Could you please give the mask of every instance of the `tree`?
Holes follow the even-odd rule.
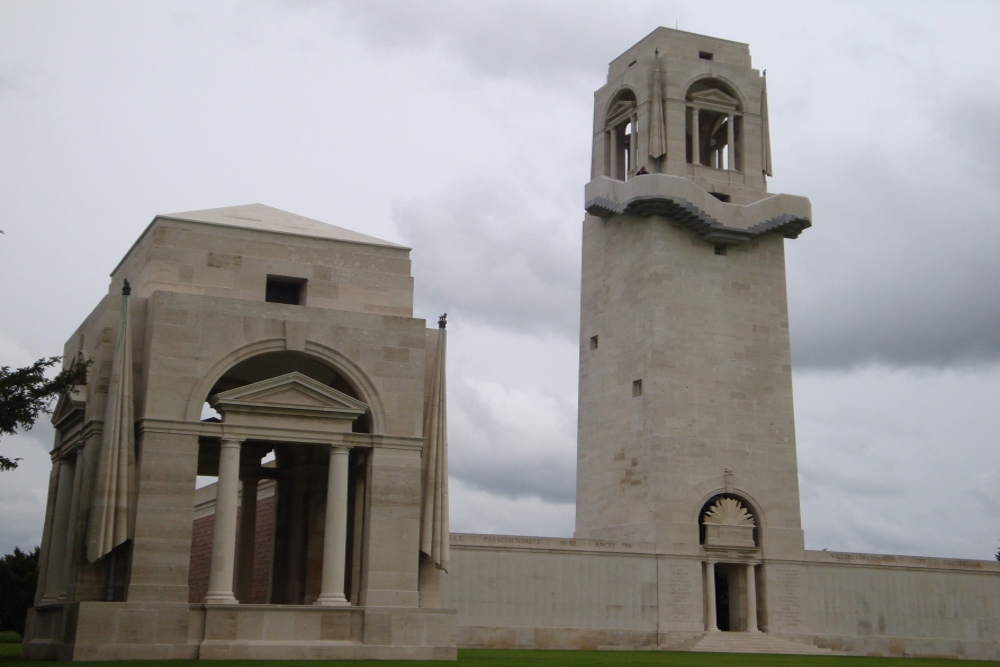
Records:
[[[36,546],[31,552],[24,552],[15,547],[13,554],[9,554],[0,559],[0,631],[15,631],[23,635],[25,627],[27,612],[33,605],[34,597],[38,581],[38,567],[40,548]]]
[[[78,359],[51,379],[45,378],[45,371],[59,362],[61,357],[51,357],[41,359],[26,367],[12,370],[8,366],[0,367],[0,437],[14,434],[18,429],[29,430],[34,424],[40,413],[50,413],[52,400],[69,391],[75,386],[85,382],[87,369],[91,362]],[[0,455],[0,472],[16,468],[19,459],[10,459]]]

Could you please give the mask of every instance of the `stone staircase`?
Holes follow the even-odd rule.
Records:
[[[683,646],[670,647],[673,649],[696,652],[783,654],[826,655],[838,655],[835,651],[808,643],[772,636],[765,633],[731,632],[716,631],[706,633],[697,639],[683,642]]]

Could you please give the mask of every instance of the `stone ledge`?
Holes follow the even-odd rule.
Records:
[[[588,213],[605,219],[619,214],[642,217],[660,216],[668,218],[688,228],[700,238],[709,243],[732,244],[744,243],[764,234],[774,233],[789,238],[796,238],[805,229],[811,226],[811,205],[805,197],[782,194],[772,195],[748,205],[731,204],[721,201],[686,178],[661,174],[650,174],[632,178],[625,182],[601,176],[588,183],[585,190],[585,208]]]

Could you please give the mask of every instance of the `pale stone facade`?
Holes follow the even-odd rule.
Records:
[[[423,485],[426,399],[444,332],[413,317],[409,249],[260,205],[156,216],[112,274],[111,290],[69,341],[64,354],[94,359],[87,385],[60,403],[54,415],[58,434],[43,545],[42,581],[23,647],[27,657],[72,659],[185,658],[454,658],[455,611],[437,609],[437,572],[420,553],[422,505],[430,494]],[[196,476],[218,476],[209,578],[204,599],[188,603]],[[251,595],[258,487],[275,494],[274,535],[266,604],[238,604]],[[100,492],[110,405],[119,400],[133,409],[134,437],[103,485],[120,494],[119,501],[102,502]],[[207,401],[222,415],[221,421],[201,419]],[[125,278],[131,281],[131,296],[120,295]],[[123,392],[122,375],[134,381],[132,390]],[[111,516],[94,533],[97,514]],[[131,341],[131,359],[121,360]],[[260,463],[271,451],[274,463]]]
[[[811,204],[803,197],[766,192],[771,166],[766,84],[744,44],[659,28],[610,64],[608,82],[595,95],[592,174],[584,199],[576,536],[572,538],[452,534],[448,562],[443,333],[414,318],[407,248],[258,205],[156,217],[112,275],[112,291],[68,342],[65,355],[95,359],[89,384],[62,401],[53,418],[58,431],[42,552],[42,578],[25,645],[27,657],[69,659],[179,657],[225,658],[454,657],[455,647],[608,648],[1000,657],[1000,562],[805,551],[800,517],[783,244],[811,226]],[[200,420],[206,400],[222,413],[222,422]],[[195,491],[196,475],[218,476],[218,484]],[[132,280],[131,306],[118,293],[124,278]],[[119,323],[130,311],[131,349]],[[109,439],[129,446],[108,451]]]
[[[771,172],[766,85],[744,44],[660,28],[610,63],[607,84],[596,92],[591,179],[584,194],[576,533],[573,539],[453,534],[453,570],[444,581],[445,605],[457,607],[459,646],[600,648],[953,656],[1000,659],[1000,562],[805,551],[800,519],[783,243],[811,226],[811,208],[807,198],[766,192],[766,178]]]

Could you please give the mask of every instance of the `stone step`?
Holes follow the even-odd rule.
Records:
[[[733,632],[716,631],[706,633],[691,646],[684,649],[695,652],[784,654],[825,655],[836,655],[835,651],[817,646],[813,644],[772,636],[765,633]]]

